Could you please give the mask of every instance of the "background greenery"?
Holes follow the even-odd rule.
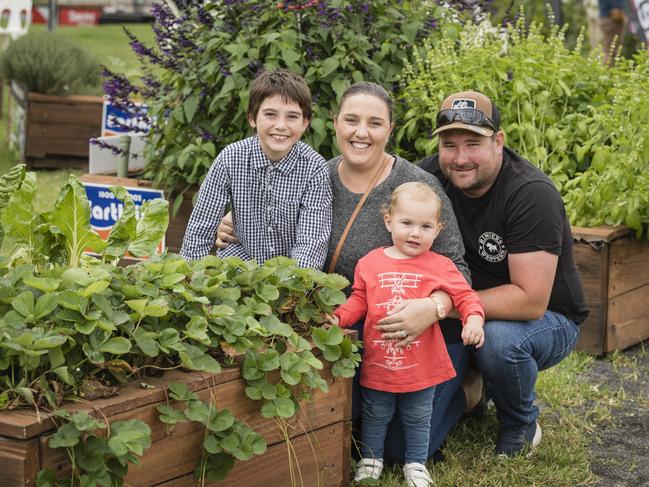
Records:
[[[535,456],[505,462],[494,458],[491,454],[496,433],[496,424],[492,409],[485,420],[470,420],[459,427],[449,439],[446,450],[447,462],[429,466],[438,485],[526,486],[571,486],[592,484],[595,480],[589,468],[590,458],[588,445],[599,426],[610,420],[613,408],[626,399],[624,391],[611,391],[583,381],[580,375],[591,366],[593,359],[577,352],[558,366],[542,373],[539,386],[539,395],[543,403],[543,427],[545,439]],[[113,71],[137,78],[141,68],[119,26],[107,26],[59,28],[58,32],[90,50]],[[35,197],[38,212],[51,208],[60,187],[68,178],[68,171],[40,171],[37,176],[39,190]],[[613,137],[627,137],[625,144],[639,155],[649,154],[649,150],[633,142],[639,140],[636,131],[649,124],[645,118],[649,108],[634,111]],[[627,117],[630,113],[622,111],[634,97],[642,93],[643,83],[649,75],[637,70],[635,82],[638,91],[625,93],[622,87],[613,87],[613,110],[606,112],[605,117]],[[629,171],[628,179],[638,179],[644,169],[636,160],[616,152],[605,154],[604,163],[595,165],[600,171],[616,164],[608,164],[609,158],[625,160],[628,166],[621,171]],[[604,178],[592,171],[586,173],[591,180],[578,183],[585,193],[585,205],[597,195],[599,191],[589,189],[601,179],[615,185],[617,175],[613,173]],[[0,174],[7,172],[17,160],[16,154],[7,148],[6,141],[3,136],[0,142]],[[144,43],[152,44],[154,37],[149,25],[129,26]],[[382,485],[394,487],[403,485],[400,469],[387,471]],[[4,112],[0,124],[0,135],[6,135],[8,92],[5,88]],[[566,34],[569,50],[572,45],[572,29]],[[620,354],[610,360],[618,360],[624,355]],[[576,2],[568,3],[578,10]],[[624,202],[624,195],[620,190],[619,195]],[[36,31],[43,26],[33,26]],[[646,98],[639,98],[644,104]]]

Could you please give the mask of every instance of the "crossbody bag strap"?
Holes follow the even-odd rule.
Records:
[[[361,198],[356,206],[345,227],[335,250],[328,268],[328,273],[332,273],[334,270],[341,251],[348,234],[357,216],[362,208],[370,193],[374,188],[379,178],[384,171],[392,156],[387,156],[382,163],[373,176]]]

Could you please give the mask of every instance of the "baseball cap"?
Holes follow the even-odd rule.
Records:
[[[500,116],[498,110],[491,100],[483,94],[475,91],[464,91],[452,95],[446,98],[442,103],[436,118],[436,128],[432,135],[436,135],[443,131],[454,129],[462,129],[471,131],[483,136],[490,136],[499,129]]]

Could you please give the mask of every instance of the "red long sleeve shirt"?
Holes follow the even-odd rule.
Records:
[[[405,348],[396,348],[396,340],[383,340],[376,323],[393,307],[405,300],[430,296],[434,290],[444,290],[450,295],[464,323],[470,314],[484,315],[477,293],[473,291],[450,259],[430,251],[414,258],[398,259],[387,256],[383,247],[372,251],[358,261],[355,271],[353,291],[347,301],[334,312],[340,318],[340,326],[347,328],[365,317],[363,336],[364,350],[360,382],[364,387],[391,392],[411,392],[427,388],[453,378],[456,374],[448,355],[444,340],[437,321]]]

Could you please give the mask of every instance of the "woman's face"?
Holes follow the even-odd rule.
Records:
[[[385,148],[393,126],[390,121],[388,108],[384,101],[373,95],[358,93],[345,99],[334,122],[337,145],[343,156],[345,163],[358,167],[374,167],[383,159]]]

